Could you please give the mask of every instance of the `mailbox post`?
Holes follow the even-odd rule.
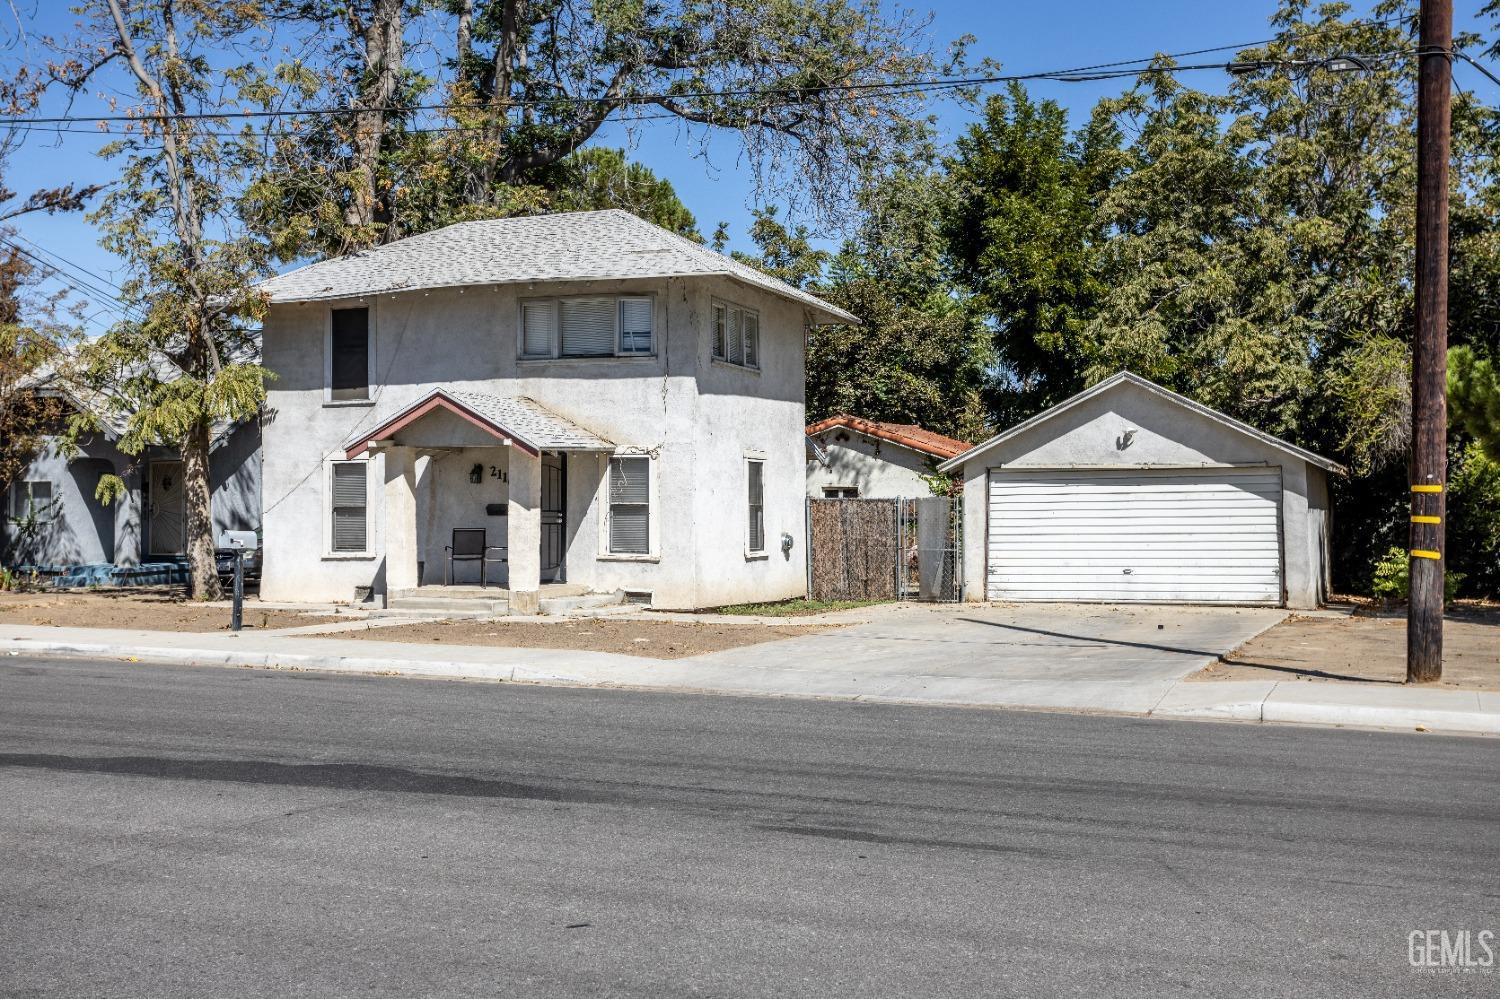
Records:
[[[242,627],[244,584],[244,556],[246,551],[255,551],[258,546],[256,532],[231,531],[221,534],[218,547],[232,550],[234,554],[233,591],[231,630],[237,633]]]

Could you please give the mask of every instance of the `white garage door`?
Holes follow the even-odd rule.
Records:
[[[1166,470],[1035,472],[995,469],[990,476],[987,596],[996,600],[1134,601],[1280,604],[1281,598],[1279,511],[1281,488],[1279,470]]]

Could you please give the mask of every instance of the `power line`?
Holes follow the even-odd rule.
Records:
[[[42,254],[54,259],[71,268],[101,283],[106,287],[117,293],[123,294],[123,289],[110,279],[91,270],[31,240],[19,232],[11,232],[4,237],[11,240],[17,239],[26,243]]]
[[[44,276],[52,277],[74,291],[97,301],[109,310],[128,318],[142,318],[138,311],[115,295],[93,285],[86,279],[32,253],[5,235],[0,235],[0,244],[18,253],[42,269]]]
[[[1150,72],[1180,72],[1226,68],[1226,62],[1167,67],[1140,64],[1273,44],[1279,37],[1250,42],[1222,45],[1182,52],[1061,69],[1023,73],[774,88],[678,92],[666,91],[609,97],[567,95],[539,98],[506,98],[503,109],[605,104],[614,107],[712,99],[779,96],[798,98],[841,93],[857,98],[876,96],[909,96],[933,90],[947,90],[1001,83],[1051,80],[1064,83],[1091,82],[1132,76]],[[173,114],[118,114],[91,116],[0,117],[0,126],[18,127],[94,123],[99,124],[156,122],[256,120],[323,116],[356,116],[369,113],[395,114],[431,111],[494,111],[494,106],[478,104],[419,104],[366,107],[338,107],[200,112]],[[1320,27],[1301,33],[1298,38],[1376,26],[1386,26],[1410,19],[1410,15]],[[791,100],[789,104],[810,103],[810,100]]]

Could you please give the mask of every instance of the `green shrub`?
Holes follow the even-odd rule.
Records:
[[[1404,600],[1409,597],[1409,557],[1406,549],[1393,545],[1375,565],[1371,586],[1371,593],[1378,598]],[[1458,587],[1465,577],[1463,573],[1448,571],[1444,579],[1444,600],[1449,603],[1455,598]]]

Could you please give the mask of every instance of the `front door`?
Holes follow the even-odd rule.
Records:
[[[561,454],[544,454],[541,463],[541,535],[540,546],[541,582],[565,582],[564,550],[565,541],[566,456]]]
[[[182,478],[182,463],[178,461],[151,462],[149,480],[149,552],[154,555],[182,555],[185,549],[185,505]]]

